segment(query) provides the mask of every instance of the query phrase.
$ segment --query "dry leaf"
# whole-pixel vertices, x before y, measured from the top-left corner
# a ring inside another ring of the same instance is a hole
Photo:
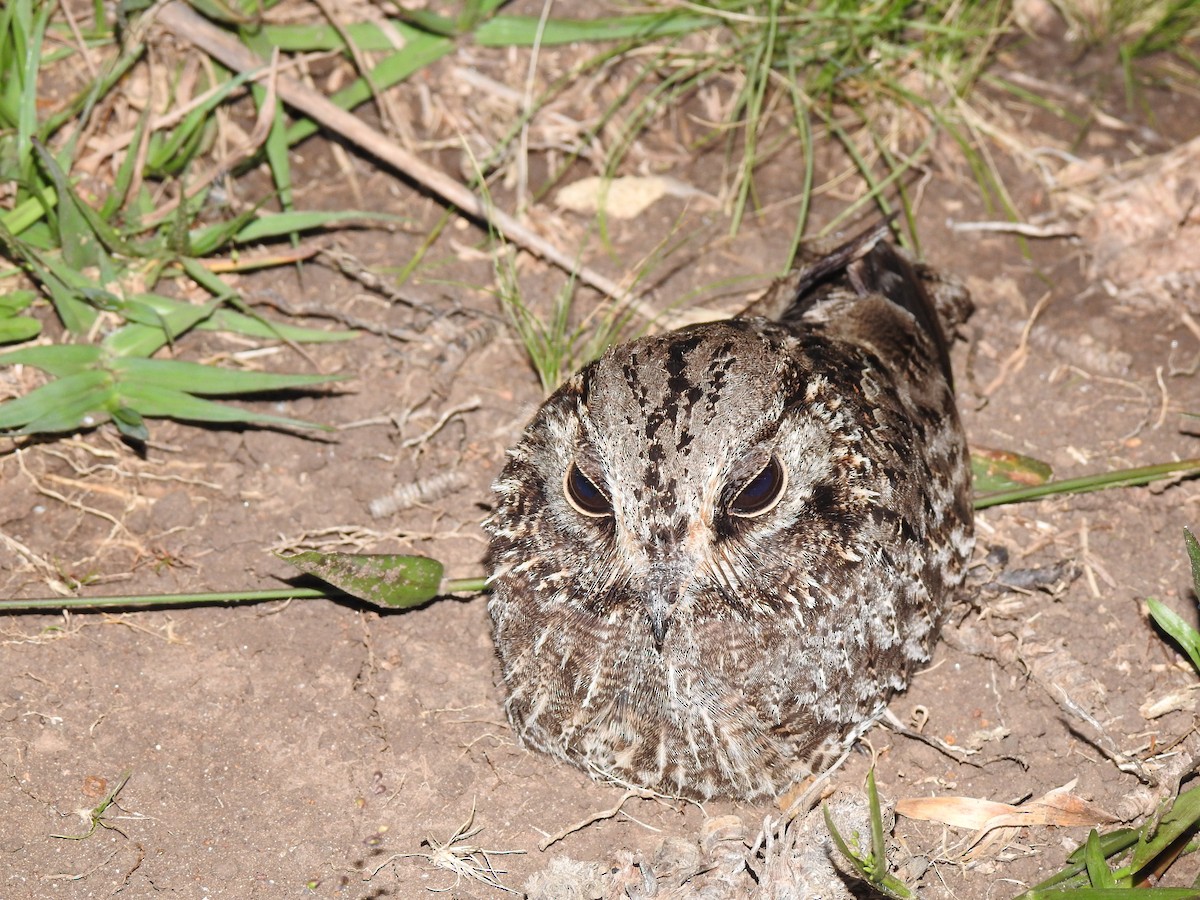
[[[603,208],[607,216],[618,219],[636,218],[655,202],[665,196],[713,198],[696,188],[672,178],[661,176],[628,176],[610,179],[590,175],[565,186],[556,193],[557,205],[575,212],[589,214]]]
[[[1018,806],[994,801],[966,797],[912,798],[899,800],[895,806],[896,813],[911,819],[934,821],[957,827],[976,829],[969,842],[969,847],[978,844],[994,829],[1013,829],[1035,825],[1072,826],[1090,826],[1115,823],[1117,819],[1094,805],[1071,794],[1078,779]]]
[[[979,829],[992,818],[1011,813],[1019,808],[1007,804],[974,798],[952,797],[913,798],[897,800],[895,807],[896,814],[907,818],[926,821],[933,821],[961,828]]]

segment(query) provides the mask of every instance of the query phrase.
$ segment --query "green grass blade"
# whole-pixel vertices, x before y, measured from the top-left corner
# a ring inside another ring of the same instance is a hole
[[[124,437],[133,441],[142,442],[148,441],[150,436],[143,416],[136,410],[122,405],[110,410],[111,420]]]
[[[838,830],[833,820],[827,804],[822,804],[822,809],[826,826],[837,848],[845,859],[858,873],[863,880],[870,883],[872,875],[864,863],[858,850],[852,850],[848,843]]]
[[[720,24],[715,17],[675,11],[593,19],[547,19],[539,45],[550,46],[583,42],[602,42],[635,39],[645,42],[658,38],[685,34]],[[337,30],[327,25],[268,25],[261,30],[270,46],[280,48],[281,52],[305,52],[344,50],[345,45]],[[482,47],[532,46],[538,39],[538,16],[504,16],[491,18],[477,26],[471,40]],[[415,54],[422,54],[434,46],[453,45],[452,35],[415,27],[409,23],[392,19],[388,23],[404,40],[405,50],[416,47]],[[395,49],[395,44],[384,29],[372,23],[350,23],[344,27],[350,39],[364,52],[387,52]]]
[[[17,171],[28,186],[33,184],[33,143],[37,130],[38,77],[41,63],[42,44],[46,27],[54,4],[45,3],[40,5],[36,19],[30,24],[25,35],[24,58],[21,62],[20,73],[21,94],[18,102],[16,135]],[[28,10],[28,3],[19,3],[19,9]]]
[[[167,331],[160,324],[148,325],[135,322],[131,322],[104,337],[103,345],[116,357],[136,356],[148,357],[170,342]]]
[[[457,20],[423,9],[402,10],[403,21],[415,29],[440,38],[453,39],[460,35],[460,26]]]
[[[99,216],[105,221],[111,221],[124,204],[134,175],[138,156],[137,152],[126,152],[119,168],[113,184],[99,212]],[[139,117],[129,147],[134,148],[141,146],[145,130],[149,122],[152,106],[147,104]]]
[[[408,78],[413,74],[454,51],[456,46],[452,40],[437,37],[412,29],[408,29],[415,37],[406,44],[403,50],[383,58],[371,71],[371,78],[377,90],[384,90]],[[347,87],[328,98],[339,107],[348,111],[371,98],[371,87],[364,78],[358,78]],[[294,145],[317,132],[317,126],[312,120],[304,119],[292,125],[287,132],[288,145]]]
[[[1187,654],[1195,668],[1200,672],[1200,634],[1182,618],[1156,598],[1148,598],[1146,602],[1152,618]]]
[[[0,315],[12,315],[27,309],[37,298],[37,294],[31,290],[17,289],[4,294],[0,294]]]
[[[287,140],[287,123],[282,102],[276,99],[270,128],[263,148],[275,185],[281,207],[287,213],[295,210],[289,151]],[[266,93],[263,89],[263,100],[258,102],[266,101]],[[298,236],[293,236],[294,243]]]
[[[1088,877],[1093,887],[1102,888],[1114,888],[1118,886],[1112,872],[1109,868],[1101,847],[1098,832],[1093,828],[1089,832],[1085,845],[1084,860]]]
[[[280,204],[285,213],[294,211],[294,199],[284,111],[282,101],[272,95],[271,122],[263,149]],[[248,29],[242,29],[243,42],[263,59],[270,59],[273,49],[260,31],[252,32]],[[260,81],[252,85],[251,92],[255,105],[261,114],[263,105],[268,101],[268,91]],[[297,237],[293,234],[293,243]]]
[[[97,366],[101,358],[101,348],[90,345],[59,344],[21,348],[0,354],[0,366],[20,364],[33,366],[56,377],[71,375]]]
[[[10,436],[40,433],[58,433],[72,431],[107,420],[108,416],[107,408],[112,396],[113,384],[111,375],[99,370],[91,369],[51,381],[19,398],[0,404],[0,431],[8,431]]]
[[[128,304],[128,317],[137,322],[150,325],[156,321],[143,315],[138,304],[143,304],[159,316],[169,325],[180,321],[186,317],[188,308],[206,310],[213,309],[212,314],[201,318],[196,327],[205,331],[225,331],[255,338],[303,343],[323,343],[355,339],[358,333],[351,331],[330,331],[278,322],[268,323],[264,320],[219,306],[220,298],[198,307],[156,294],[136,295],[136,303]],[[119,355],[133,354],[134,350],[130,347]],[[119,342],[115,342],[116,348],[123,345]],[[219,286],[223,283],[214,279]],[[135,355],[149,355],[144,352]]]
[[[166,344],[174,342],[177,338],[211,317],[220,304],[217,299],[204,304],[193,304],[160,295],[138,294],[126,300],[122,307],[122,314],[129,323],[104,337],[103,344],[114,356],[149,356]]]
[[[187,361],[131,357],[114,361],[110,367],[124,385],[126,380],[146,383],[169,390],[183,391],[204,396],[249,394],[307,387],[343,380],[348,376],[313,374],[285,374],[221,368]]]
[[[234,302],[238,296],[236,291],[218,276],[210,271],[196,259],[184,257],[178,261],[190,278],[210,293],[216,299],[226,302]]]
[[[211,318],[201,324],[198,329],[206,331],[226,331],[250,337],[300,343],[324,343],[351,340],[357,337],[359,333],[352,331],[330,331],[278,322],[267,323],[263,320],[229,309],[218,309]]]
[[[1200,544],[1190,529],[1184,527],[1184,538],[1190,561],[1191,571],[1193,582],[1193,589],[1197,596],[1200,597]]]
[[[76,335],[87,334],[99,314],[95,307],[82,298],[83,278],[68,268],[45,258],[40,253],[25,245],[19,245],[16,255],[23,259],[35,278],[49,293],[56,312],[67,330]],[[5,237],[0,227],[0,242]]]
[[[0,599],[0,614],[45,610],[58,610],[87,611],[128,608],[187,606],[215,604],[250,603],[274,600],[307,599],[329,599],[334,595],[332,591],[307,588],[288,588],[271,590],[116,596],[35,598],[29,599]]]
[[[90,230],[86,219],[80,211],[78,203],[60,169],[51,158],[49,171],[54,182],[57,195],[66,199],[57,209],[57,215],[50,219],[56,230],[56,243],[60,249],[63,262],[74,270],[81,270],[98,264],[102,248],[94,233]],[[38,152],[45,158],[49,157],[38,145]]]
[[[1161,817],[1148,840],[1145,834],[1151,830],[1153,823],[1149,823],[1141,828],[1141,837],[1128,864],[1118,871],[1117,876],[1138,876],[1179,839],[1195,829],[1200,822],[1200,787],[1193,787],[1176,798],[1169,811]]]
[[[291,418],[264,414],[195,397],[182,391],[165,388],[144,382],[138,381],[120,384],[119,397],[123,405],[139,411],[143,416],[169,418],[185,421],[224,424],[251,424],[279,426],[302,429],[333,430],[330,426]]]
[[[182,173],[195,158],[213,124],[210,112],[201,107],[192,110],[168,133],[155,132],[148,143],[144,168],[145,173],[154,177],[166,177]]]
[[[1114,487],[1137,486],[1178,475],[1189,475],[1200,471],[1200,457],[1181,461],[1151,466],[1131,468],[1048,483],[1041,485],[982,494],[975,496],[974,505],[976,509],[985,509],[993,506],[1065,494],[1080,494]]]
[[[41,330],[41,323],[33,317],[19,314],[31,306],[38,296],[32,291],[19,289],[0,295],[0,343],[13,343],[28,340],[38,335]]]
[[[548,19],[539,38],[539,18],[535,16],[497,16],[479,25],[473,34],[473,40],[477,45],[494,47],[542,45],[547,46],[586,42],[599,42],[634,39],[648,41],[664,37],[682,35],[718,25],[721,21],[714,17],[676,11],[661,13],[636,14],[590,20]]]
[[[186,255],[198,258],[206,257],[218,251],[234,239],[236,235],[254,221],[257,214],[256,209],[248,209],[233,218],[189,231],[184,242],[188,246]]]
[[[296,232],[302,232],[320,229],[327,229],[333,224],[370,222],[375,223],[403,224],[412,221],[408,217],[365,210],[343,210],[330,212],[314,211],[295,211],[287,213],[261,214],[238,232],[235,237],[236,242],[245,243],[265,240]]]
[[[0,225],[15,237],[45,218],[47,213],[47,208],[54,209],[57,204],[57,192],[51,187],[47,187],[40,192],[38,197],[28,198],[12,209],[0,214]]]
[[[1067,891],[1059,890],[1032,890],[1022,895],[1016,900],[1197,900],[1200,896],[1200,891],[1192,888],[1078,888]]]
[[[41,322],[29,316],[18,316],[0,317],[0,344],[14,343],[29,340],[41,333]]]
[[[28,15],[28,3],[23,0],[14,0],[0,7],[0,72],[8,73],[20,70],[20,61],[24,54],[21,48],[27,29],[23,28],[17,12],[23,7]],[[21,78],[6,78],[0,81],[0,126],[11,129],[16,127],[20,116]]]
[[[81,269],[96,263],[100,249],[98,241],[111,252],[132,256],[137,252],[74,191],[65,172],[51,153],[39,142],[34,143],[40,160],[52,177],[60,200],[60,231],[65,262],[77,269]]]

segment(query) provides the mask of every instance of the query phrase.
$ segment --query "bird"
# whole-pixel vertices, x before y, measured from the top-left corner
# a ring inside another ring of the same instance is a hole
[[[773,797],[841,760],[927,659],[948,610],[960,592],[974,543],[970,460],[955,397],[947,334],[933,296],[938,276],[895,245],[884,222],[800,268],[739,315],[616,344],[564,382],[536,411],[493,484],[495,499],[489,518],[490,616],[505,710],[520,744],[579,767],[594,778],[692,799]]]

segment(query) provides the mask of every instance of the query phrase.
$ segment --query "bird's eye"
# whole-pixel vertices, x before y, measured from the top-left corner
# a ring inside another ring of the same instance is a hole
[[[729,504],[729,510],[733,515],[741,517],[755,517],[766,513],[777,504],[787,483],[786,471],[777,456],[772,456],[762,470],[744,486]]]
[[[611,500],[597,485],[582,472],[576,464],[572,463],[566,473],[564,480],[564,492],[569,502],[578,512],[590,517],[603,517],[612,515],[613,511]]]

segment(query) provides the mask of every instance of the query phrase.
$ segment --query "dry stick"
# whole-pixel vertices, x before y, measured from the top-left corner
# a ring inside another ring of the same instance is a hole
[[[340,135],[471,216],[485,221],[509,241],[572,274],[580,281],[615,299],[627,294],[617,283],[588,267],[578,266],[577,261],[509,215],[491,206],[455,180],[399,147],[389,138],[366,125],[351,113],[341,109],[322,95],[289,78],[279,77],[276,81],[277,94],[284,102],[328,129]],[[159,11],[157,18],[179,38],[189,42],[239,73],[268,68],[266,62],[178,0],[172,0]]]
[[[547,838],[539,844],[539,850],[544,852],[551,846],[575,832],[583,829],[596,822],[617,816],[627,801],[634,798],[647,799],[647,792],[635,789],[626,791],[618,801],[610,808],[594,814],[562,829],[557,833]]]

